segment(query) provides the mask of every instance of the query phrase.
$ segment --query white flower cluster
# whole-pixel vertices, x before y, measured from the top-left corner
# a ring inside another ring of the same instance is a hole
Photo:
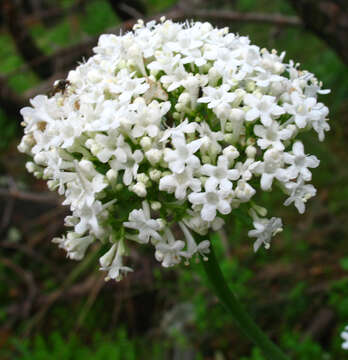
[[[255,251],[262,245],[269,247],[271,237],[283,229],[280,218],[266,218],[266,209],[255,204],[254,196],[277,186],[288,195],[284,205],[294,204],[300,213],[304,213],[306,201],[317,192],[311,184],[311,170],[320,164],[314,155],[307,155],[298,134],[314,128],[321,141],[329,127],[327,120],[328,109],[317,100],[317,95],[327,93],[312,73],[298,70],[298,64],[283,62],[284,55],[251,44],[248,38],[200,22],[181,24],[162,19],[160,23],[139,21],[132,31],[121,36],[101,35],[93,57],[72,71],[51,97],[40,95],[31,100],[31,106],[20,110],[24,118],[25,134],[18,149],[32,156],[33,162],[27,162],[27,169],[47,181],[49,187],[65,197],[64,204],[70,206],[73,215],[66,217],[66,225],[72,228],[65,237],[53,240],[67,250],[69,258],[82,259],[89,245],[98,239],[110,247],[100,260],[101,268],[108,272],[107,278],[118,279],[133,269],[123,265],[123,258],[127,251],[127,241],[154,245],[156,259],[166,267],[177,264],[183,259],[187,262],[194,254],[209,254],[209,240],[202,240],[210,229],[217,230],[222,226],[226,217],[237,211],[245,211],[254,227],[248,235],[255,239]]]

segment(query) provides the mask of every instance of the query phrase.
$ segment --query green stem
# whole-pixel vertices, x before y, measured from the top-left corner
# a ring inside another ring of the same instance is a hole
[[[223,305],[228,309],[239,328],[262,350],[267,359],[272,360],[290,360],[268,337],[251,318],[242,305],[228,286],[217,261],[212,244],[211,246],[211,251],[207,261],[202,261],[205,272],[206,273],[211,285],[214,289],[217,296]]]

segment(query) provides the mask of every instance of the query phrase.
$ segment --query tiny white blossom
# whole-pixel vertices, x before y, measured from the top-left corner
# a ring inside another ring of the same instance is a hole
[[[245,105],[247,105],[251,108],[245,113],[245,119],[248,121],[253,121],[259,118],[264,126],[270,126],[272,122],[272,117],[278,117],[286,112],[284,110],[282,107],[278,106],[276,102],[276,98],[272,96],[266,95],[261,96],[260,98],[256,96],[251,94],[246,94],[243,100]]]
[[[194,133],[197,127],[197,123],[188,122],[187,118],[179,125],[173,128],[166,129],[160,141],[162,142],[166,141],[169,137],[173,137],[173,138],[181,135],[185,133],[190,134]]]
[[[317,102],[315,98],[313,97],[306,98],[302,97],[299,93],[295,91],[290,94],[292,104],[284,103],[284,107],[287,112],[292,115],[296,124],[300,129],[306,127],[307,123],[312,120],[319,120],[320,114],[315,110],[315,106]]]
[[[290,178],[287,171],[283,169],[283,165],[284,161],[283,156],[283,152],[275,149],[270,149],[265,152],[264,157],[264,161],[258,165],[256,171],[261,174],[261,188],[266,191],[271,189],[274,178],[278,179],[280,181],[284,181],[289,178]]]
[[[237,162],[235,166],[235,167],[239,172],[243,180],[248,181],[252,178],[253,174],[257,171],[257,169],[261,162],[259,161],[255,161],[254,159],[250,158],[249,158],[244,161],[246,162]]]
[[[133,74],[129,74],[126,69],[122,69],[117,75],[117,83],[110,86],[110,91],[114,93],[119,94],[119,98],[121,102],[129,102],[133,96],[139,95],[144,93],[148,90],[149,86],[145,78],[132,78]]]
[[[80,260],[84,258],[86,251],[90,244],[91,244],[96,240],[92,235],[82,236],[73,232],[68,232],[67,235],[60,238],[52,238],[52,242],[59,244],[59,247],[65,249],[67,252],[67,256],[71,259],[76,260]]]
[[[134,102],[130,107],[131,109],[136,111],[134,126],[131,133],[134,138],[139,138],[146,134],[150,137],[154,137],[158,135],[160,130],[160,125],[162,117],[167,113],[170,107],[170,102],[165,102],[159,103],[155,100],[147,105],[143,98],[137,98]]]
[[[302,141],[296,141],[293,145],[292,149],[292,153],[284,153],[284,159],[285,163],[292,165],[286,170],[291,174],[291,178],[295,178],[300,175],[305,181],[311,181],[312,175],[308,168],[315,168],[319,166],[320,161],[313,155],[307,156],[304,152],[304,147]]]
[[[219,217],[215,217],[214,221],[208,222],[204,220],[203,220],[201,216],[200,211],[195,211],[189,210],[187,215],[183,220],[186,226],[193,230],[195,232],[201,235],[206,235],[210,227],[215,231],[220,230],[224,224],[224,220],[223,219]]]
[[[292,181],[285,184],[285,188],[287,193],[288,193],[289,197],[284,203],[285,207],[293,203],[300,213],[303,214],[305,210],[305,203],[312,197],[316,194],[316,190],[314,186],[310,184],[305,184],[303,180],[300,177],[296,182]]]
[[[203,258],[206,258],[206,254],[210,254],[210,241],[208,240],[204,240],[197,244],[193,237],[191,233],[188,229],[183,222],[179,222],[179,225],[181,229],[182,230],[187,242],[187,248],[186,250],[181,252],[181,256],[183,256],[187,258],[191,258],[195,253],[199,253]]]
[[[255,125],[254,130],[255,135],[259,137],[257,143],[261,149],[266,149],[272,147],[278,150],[282,151],[285,147],[283,141],[289,139],[292,135],[293,131],[289,127],[281,129],[279,123],[273,120],[270,125],[266,127],[259,125]]]
[[[180,200],[184,199],[189,188],[194,192],[199,192],[201,188],[201,183],[199,179],[193,177],[193,169],[187,166],[182,173],[174,173],[170,175],[165,176],[160,179],[159,188],[160,190],[169,192],[170,193],[175,193],[175,197]]]
[[[217,190],[213,187],[211,188],[206,183],[205,188],[206,192],[194,193],[189,194],[188,199],[192,204],[197,205],[202,205],[201,215],[203,220],[210,222],[215,219],[217,210],[222,214],[226,215],[231,212],[231,207],[227,199],[231,195],[231,191]]]
[[[185,246],[185,242],[181,240],[175,240],[173,235],[169,228],[165,228],[164,233],[163,241],[156,243],[156,249],[155,256],[157,260],[161,262],[163,267],[170,267],[176,265],[180,262],[180,258],[182,250]]]
[[[244,180],[242,179],[240,179],[237,184],[237,186],[235,190],[235,196],[242,202],[247,202],[255,195],[256,191],[251,185]]]
[[[148,243],[151,237],[155,240],[160,241],[162,236],[158,233],[161,229],[161,225],[159,221],[151,218],[149,205],[147,201],[143,201],[142,205],[142,209],[137,210],[133,210],[129,215],[129,221],[124,223],[123,225],[128,228],[136,230],[140,233],[137,236],[137,238],[140,243]]]
[[[125,148],[126,158],[126,160],[121,162],[116,159],[113,159],[110,163],[111,168],[115,170],[115,171],[124,170],[123,181],[125,185],[130,185],[133,179],[136,178],[137,173],[139,166],[139,165],[143,160],[144,156],[141,150],[135,150],[133,154],[129,148]]]
[[[344,330],[341,333],[341,338],[343,339],[342,348],[342,349],[347,350],[348,350],[348,326],[346,326]]]
[[[78,217],[79,221],[76,224],[74,228],[76,233],[81,234],[81,235],[88,231],[89,231],[99,238],[104,232],[104,230],[100,223],[99,218],[103,216],[105,208],[100,201],[96,201],[92,205],[88,206],[86,203],[80,208],[74,210],[74,215]]]
[[[282,222],[280,218],[273,217],[270,219],[261,218],[255,217],[253,224],[255,229],[248,232],[248,237],[254,237],[257,239],[254,243],[254,251],[256,252],[262,244],[267,250],[270,246],[270,242],[273,235],[274,237],[277,233],[282,231]]]
[[[229,103],[233,103],[233,102],[236,98],[236,94],[232,92],[229,92],[230,88],[228,85],[224,84],[217,88],[209,86],[204,88],[203,87],[203,92],[204,96],[198,99],[199,104],[200,103],[208,103],[208,108],[215,108],[221,104]]]
[[[237,180],[240,175],[238,169],[229,169],[229,162],[226,156],[219,156],[216,166],[210,164],[206,164],[201,167],[201,174],[209,177],[206,182],[206,186],[210,188],[215,188],[219,185],[220,189],[223,190],[228,191],[232,189],[232,185],[231,180]]]
[[[118,281],[122,280],[123,276],[129,272],[133,272],[133,269],[129,267],[123,265],[123,255],[125,254],[124,241],[121,239],[118,243],[113,244],[109,251],[102,256],[99,260],[101,267],[100,269],[109,272],[105,280],[114,279]]]
[[[328,119],[326,118],[329,112],[328,108],[322,104],[318,103],[320,104],[317,104],[317,110],[319,113],[317,117],[313,119],[312,118],[311,124],[313,128],[318,134],[319,140],[323,141],[325,137],[325,132],[330,130],[330,126],[327,121]]]
[[[200,162],[198,158],[194,154],[199,149],[202,144],[203,139],[198,139],[193,141],[187,144],[184,136],[172,136],[172,142],[176,150],[166,149],[164,159],[168,163],[169,169],[176,173],[182,173],[185,169],[185,165],[195,168],[199,167]]]

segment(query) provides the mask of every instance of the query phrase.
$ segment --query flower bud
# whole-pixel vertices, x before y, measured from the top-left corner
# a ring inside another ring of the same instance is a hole
[[[141,147],[146,151],[150,149],[151,149],[152,143],[152,141],[150,137],[146,136],[145,136],[141,138],[140,143]]]
[[[149,173],[150,179],[156,182],[158,182],[160,179],[162,175],[161,171],[157,169],[151,169]]]
[[[135,185],[131,186],[131,188],[130,190],[134,192],[134,193],[140,197],[146,197],[147,193],[146,189],[145,184],[141,182],[137,182]]]
[[[149,149],[145,154],[146,158],[148,159],[151,164],[151,165],[155,165],[161,160],[162,156],[162,151],[157,149]]]

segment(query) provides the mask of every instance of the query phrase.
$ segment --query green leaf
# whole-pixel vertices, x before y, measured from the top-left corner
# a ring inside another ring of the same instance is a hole
[[[343,269],[347,271],[348,271],[348,257],[343,257],[345,258],[340,259],[340,264],[342,268]]]

